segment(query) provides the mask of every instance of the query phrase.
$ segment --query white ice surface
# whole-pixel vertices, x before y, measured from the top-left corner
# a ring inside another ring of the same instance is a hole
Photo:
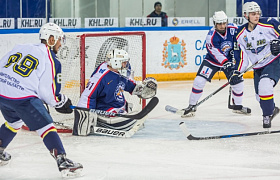
[[[158,95],[160,102],[153,112],[151,112],[143,130],[139,131],[130,139],[115,138],[100,136],[76,137],[69,134],[60,134],[69,158],[84,165],[83,176],[76,179],[83,180],[93,180],[97,179],[112,180],[227,180],[231,179],[236,180],[280,180],[280,134],[265,135],[214,140],[194,141],[188,141],[177,125],[182,121],[186,122],[189,130],[195,136],[223,135],[225,134],[263,131],[261,110],[255,98],[253,87],[253,80],[245,79],[244,106],[249,106],[252,110],[252,116],[234,114],[227,108],[228,94],[228,87],[200,105],[195,117],[183,119],[164,110],[165,105],[169,104],[179,108],[188,107],[188,100],[192,85],[192,81],[169,82],[159,82]],[[0,179],[7,180],[20,179],[62,179],[55,162],[43,144],[41,138],[35,133],[21,130],[6,150],[13,156],[10,165],[0,167]],[[214,80],[206,85],[202,99],[217,89],[227,81]],[[280,115],[273,120],[271,130],[280,130]],[[276,105],[280,105],[280,88],[276,87],[274,94]],[[4,122],[1,116],[0,123]]]

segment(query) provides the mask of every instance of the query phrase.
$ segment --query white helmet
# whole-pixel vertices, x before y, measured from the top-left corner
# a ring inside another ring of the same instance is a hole
[[[48,41],[48,40],[51,35],[53,36],[55,41],[54,45],[51,46],[52,45],[47,44],[51,47],[54,46],[59,38],[61,38],[62,41],[65,41],[65,37],[63,32],[61,28],[57,25],[53,23],[47,23],[45,24],[44,24],[41,28],[39,32],[39,39],[42,40],[46,40],[48,44]]]
[[[248,16],[249,13],[252,12],[260,12],[261,15],[261,10],[260,6],[255,2],[253,1],[251,2],[247,2],[243,5],[243,16],[245,16],[244,14],[246,14]]]
[[[222,23],[227,22],[228,19],[227,16],[224,11],[216,11],[213,16],[213,18],[214,24],[218,23]]]
[[[120,73],[121,74],[125,76],[127,76],[127,67],[122,67],[122,62],[124,62],[129,61],[129,57],[128,53],[124,50],[120,49],[115,49],[111,51],[107,54],[107,59],[108,65],[110,65],[113,69],[117,69]]]

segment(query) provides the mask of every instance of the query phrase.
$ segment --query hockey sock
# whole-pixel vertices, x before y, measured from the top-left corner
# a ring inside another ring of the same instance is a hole
[[[190,105],[196,105],[196,104],[202,95],[203,93],[203,89],[207,81],[205,78],[198,76],[197,76],[194,81],[192,91],[190,95],[189,102]]]
[[[262,109],[263,113],[263,116],[268,116],[273,114],[274,104],[274,102],[273,95],[269,95],[271,96],[260,96],[260,105]]]
[[[230,86],[232,87],[232,95],[233,101],[235,105],[242,105],[243,96],[243,92],[244,82],[242,82],[235,85]]]
[[[58,150],[57,151],[57,154],[66,154],[62,143],[61,140],[56,131],[49,131],[44,134],[43,141],[48,150],[50,151],[54,149]]]
[[[262,78],[259,83],[258,90],[259,88],[260,105],[262,109],[263,113],[263,116],[268,116],[273,114],[274,105],[273,90],[274,81],[268,78]]]
[[[2,142],[1,147],[6,148],[8,145],[13,139],[16,135],[18,130],[20,129],[15,129],[12,127],[6,122],[3,124],[2,125],[0,129],[0,139]]]

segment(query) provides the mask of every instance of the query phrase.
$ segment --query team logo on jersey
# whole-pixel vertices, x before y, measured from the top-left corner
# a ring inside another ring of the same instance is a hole
[[[116,100],[120,102],[124,102],[124,97],[123,92],[125,88],[125,86],[124,82],[121,81],[121,83],[120,81],[116,88],[114,94]]]
[[[177,37],[175,36],[171,38],[170,37],[170,41],[165,40],[165,43],[162,45],[164,46],[163,53],[163,59],[162,66],[166,67],[165,68],[174,69],[178,69],[181,67],[185,67],[183,66],[187,65],[186,58],[186,51],[187,53],[186,47],[185,49],[186,44],[183,39],[181,42],[180,39]]]
[[[225,41],[221,43],[221,49],[224,55],[228,55],[229,52],[232,48],[232,42],[230,41]]]
[[[246,35],[243,37],[244,41],[248,43],[248,39]]]
[[[205,76],[203,77],[209,78],[210,74],[211,76],[212,70],[212,69],[207,66],[203,66],[202,70],[200,71],[200,75]]]

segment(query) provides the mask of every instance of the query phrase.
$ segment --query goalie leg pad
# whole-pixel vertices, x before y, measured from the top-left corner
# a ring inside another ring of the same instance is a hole
[[[74,118],[73,135],[82,136],[86,136],[90,134],[92,126],[96,126],[97,120],[97,114],[93,112],[89,111],[79,110],[75,109],[74,112],[75,117]]]

